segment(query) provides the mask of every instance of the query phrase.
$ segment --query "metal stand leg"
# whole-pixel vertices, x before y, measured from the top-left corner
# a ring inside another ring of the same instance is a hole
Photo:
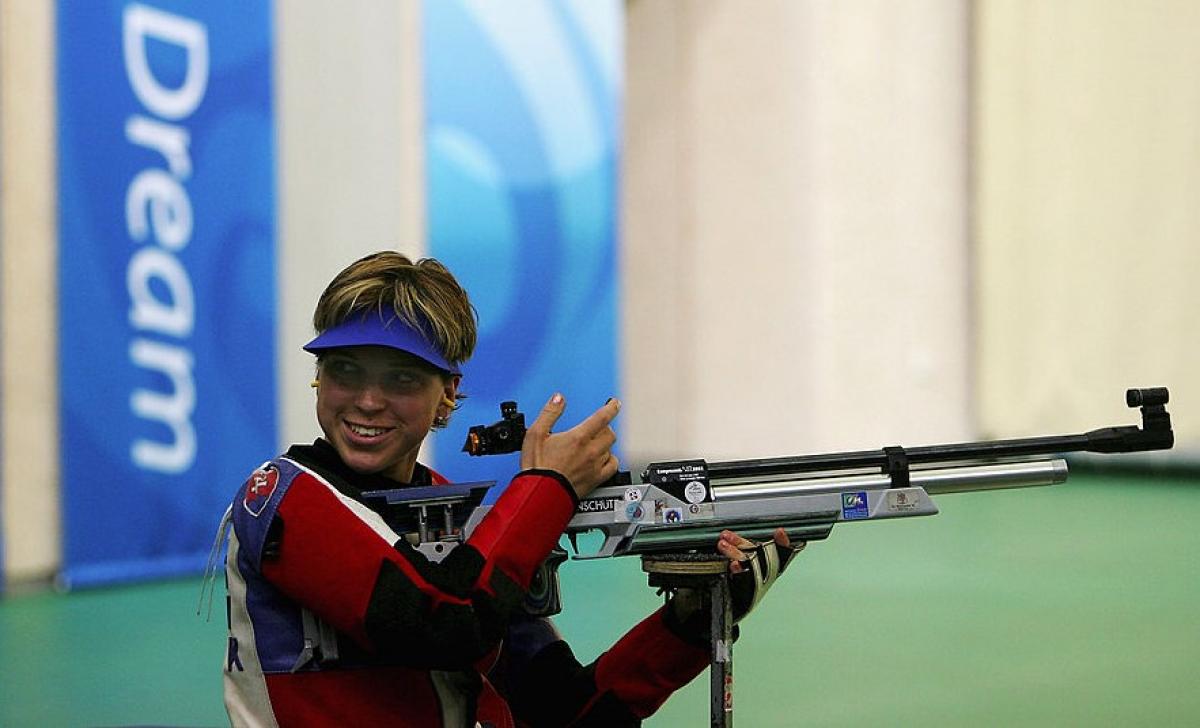
[[[733,724],[733,656],[731,603],[728,576],[723,574],[715,578],[711,587],[711,624],[712,646],[710,665],[710,724],[715,728],[731,728]]]
[[[648,573],[650,585],[674,589],[685,588],[709,593],[711,606],[710,619],[711,648],[710,657],[710,725],[716,728],[731,728],[733,724],[733,646],[732,634],[733,624],[731,598],[729,589],[728,560],[711,555],[693,554],[660,554],[643,556],[643,570]]]

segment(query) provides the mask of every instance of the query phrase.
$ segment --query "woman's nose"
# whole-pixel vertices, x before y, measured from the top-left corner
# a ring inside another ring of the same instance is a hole
[[[377,382],[372,380],[359,389],[355,398],[355,404],[361,409],[369,411],[373,411],[383,409],[386,404],[386,398],[382,389]]]

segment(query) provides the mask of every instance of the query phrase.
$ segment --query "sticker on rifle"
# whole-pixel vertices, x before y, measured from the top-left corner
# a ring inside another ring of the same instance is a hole
[[[707,489],[702,481],[691,481],[685,486],[684,491],[685,498],[689,503],[698,504],[706,500],[707,494]]]
[[[908,490],[902,489],[890,490],[887,492],[886,503],[889,511],[898,512],[904,512],[916,509],[919,501],[919,495],[920,491],[913,489]]]
[[[633,487],[625,489],[624,500],[628,502],[640,501],[643,498],[640,490]]]
[[[683,510],[682,508],[665,508],[663,511],[663,524],[675,524],[682,523],[684,519]]]
[[[576,508],[576,513],[592,513],[613,511],[616,509],[617,499],[609,497],[588,499],[580,501]]]
[[[628,521],[633,522],[637,522],[642,520],[645,514],[645,510],[640,502],[632,502],[625,505],[625,515]]]
[[[849,493],[842,493],[842,504],[843,520],[856,520],[869,518],[869,513],[867,497],[865,491]]]

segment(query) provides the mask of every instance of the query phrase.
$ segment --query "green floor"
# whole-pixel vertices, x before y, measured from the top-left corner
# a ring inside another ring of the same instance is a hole
[[[829,541],[812,545],[758,613],[749,619],[736,650],[736,717],[739,726],[1182,726],[1200,725],[1200,564],[1200,478],[1075,475],[1068,485],[1048,489],[940,496],[941,515],[934,518],[841,526]],[[208,624],[194,616],[199,580],[68,595],[10,596],[0,602],[0,726],[171,725],[224,725],[219,673],[224,641],[221,603]],[[558,622],[581,656],[593,656],[656,602],[634,559],[565,566],[567,612]],[[707,681],[700,679],[670,700],[648,726],[700,726],[707,722]]]

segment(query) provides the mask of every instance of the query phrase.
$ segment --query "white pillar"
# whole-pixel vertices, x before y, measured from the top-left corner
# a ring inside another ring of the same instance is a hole
[[[683,455],[735,458],[897,444],[912,445],[969,434],[969,298],[967,240],[967,12],[964,2],[717,2],[661,3],[644,0],[628,3],[626,139],[623,176],[623,336],[624,448],[632,461]]]
[[[10,583],[51,578],[60,561],[58,382],[57,377],[57,238],[54,3],[0,2],[0,308],[0,403],[3,417],[0,432],[0,508],[5,556],[4,573]],[[97,372],[97,386],[102,386],[103,372]]]
[[[312,335],[311,317],[321,291],[336,273],[359,256],[381,249],[397,249],[414,256],[425,251],[420,2],[412,0],[394,3],[359,0],[335,3],[277,2],[276,11],[279,177],[279,362],[280,433],[283,444],[311,441],[318,433],[309,383],[314,375],[312,359],[299,349]]]

